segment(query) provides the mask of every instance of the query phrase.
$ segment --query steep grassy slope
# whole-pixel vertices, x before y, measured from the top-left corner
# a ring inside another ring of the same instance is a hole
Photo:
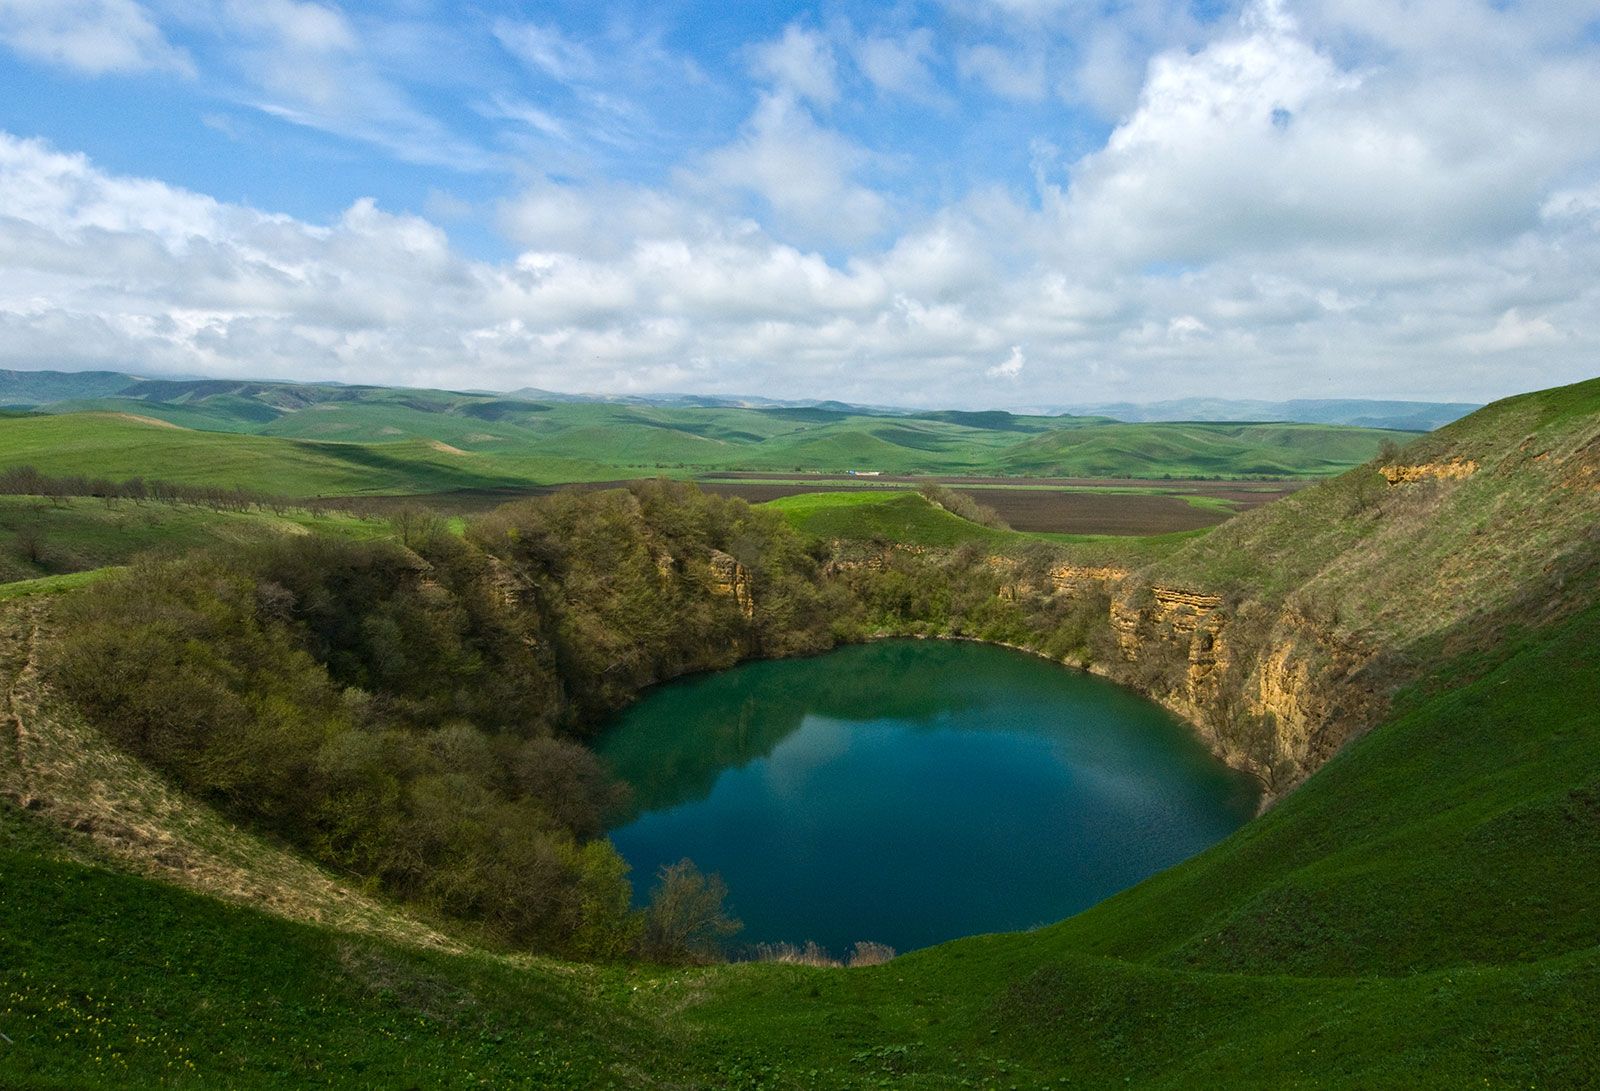
[[[682,972],[573,969],[483,953],[428,953],[402,943],[297,925],[70,860],[31,820],[0,810],[0,952],[13,971],[0,998],[0,1027],[15,1043],[0,1053],[0,1074],[16,1086],[88,1087],[156,1083],[273,1087],[314,1083],[457,1086],[465,1079],[563,1086],[798,1087],[1042,1085],[1451,1087],[1584,1085],[1600,1040],[1600,949],[1595,948],[1595,876],[1600,874],[1600,731],[1595,722],[1600,610],[1500,648],[1495,661],[1447,666],[1481,674],[1473,684],[1433,697],[1419,686],[1399,717],[1352,746],[1282,806],[1207,853],[1070,921],[1038,932],[959,941],[857,972],[760,965]]]
[[[1349,738],[1382,719],[1396,685],[1410,680],[1441,659],[1490,646],[1520,625],[1540,624],[1582,606],[1600,562],[1600,379],[1498,402],[1402,449],[1387,466],[1371,465],[1242,515],[1117,585],[1111,611],[1121,653],[1103,666],[1109,673],[1152,693],[1201,726],[1218,750],[1260,773],[1280,791],[1296,783]]]
[[[42,647],[51,637],[49,603],[39,598],[21,597],[0,604],[0,695],[7,723],[0,741],[0,800],[25,810],[67,859],[98,863],[264,909],[290,919],[328,924],[350,933],[383,935],[430,947],[450,946],[448,938],[310,863],[278,843],[244,831],[204,805],[189,798],[92,728],[44,682],[38,661]],[[0,833],[20,837],[26,832],[13,815],[0,820]],[[0,902],[8,914],[21,908],[11,899]]]

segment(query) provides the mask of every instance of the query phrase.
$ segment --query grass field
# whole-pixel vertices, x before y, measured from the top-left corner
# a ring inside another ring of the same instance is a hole
[[[453,489],[495,487],[531,482],[598,479],[607,476],[593,465],[529,456],[498,458],[449,450],[427,440],[409,440],[380,444],[334,443],[190,430],[119,414],[92,413],[31,417],[0,422],[0,466],[31,465],[51,475],[79,474],[120,479],[136,476],[190,484],[242,487],[267,494],[300,497],[439,492]]]
[[[990,529],[943,510],[914,492],[826,492],[796,495],[768,502],[766,506],[781,512],[798,530],[818,537],[944,547],[970,542],[995,544],[1020,538],[1016,533]]]
[[[133,380],[117,389],[115,377],[8,373],[8,397],[60,419],[53,426],[24,418],[0,423],[0,465],[28,459],[47,472],[144,473],[308,495],[442,492],[446,490],[728,471],[767,472],[872,470],[892,474],[980,474],[1005,476],[1298,477],[1324,475],[1366,461],[1386,438],[1409,435],[1343,426],[1266,423],[1123,424],[1097,418],[1015,416],[1007,413],[879,413],[861,410],[654,406],[519,398],[435,391],[309,384]],[[210,458],[194,460],[208,435],[234,438],[207,449]],[[132,426],[156,427],[169,425],[164,436],[136,433]]]
[[[110,503],[94,498],[64,498],[55,502],[33,497],[0,496],[0,584],[56,577],[122,563],[141,553],[178,553],[205,546],[259,541],[283,534],[315,532],[364,537],[388,533],[387,523],[339,513],[314,515],[301,509],[288,509],[280,514],[267,511],[215,511],[197,506],[120,500]]]

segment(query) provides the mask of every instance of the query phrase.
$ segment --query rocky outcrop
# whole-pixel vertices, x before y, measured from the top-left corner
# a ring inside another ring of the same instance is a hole
[[[713,594],[732,598],[747,619],[754,616],[754,600],[752,580],[749,570],[729,553],[713,549],[709,559]]]
[[[1087,566],[1062,564],[1051,568],[1048,573],[1051,589],[1056,593],[1077,596],[1116,585],[1128,577],[1129,573],[1126,569],[1113,566]]]
[[[1409,465],[1392,464],[1380,467],[1380,471],[1391,486],[1430,480],[1460,480],[1472,476],[1480,467],[1476,460],[1455,457],[1447,461]]]
[[[1231,765],[1252,772],[1264,783],[1268,803],[1299,783],[1351,737],[1377,722],[1383,704],[1364,675],[1373,654],[1351,639],[1338,637],[1291,607],[1270,610],[1251,601],[1233,605],[1219,595],[1184,588],[1123,583],[1111,598],[1108,621],[1116,650],[1116,660],[1094,666],[1097,671],[1140,690],[1186,719],[1214,752]]]

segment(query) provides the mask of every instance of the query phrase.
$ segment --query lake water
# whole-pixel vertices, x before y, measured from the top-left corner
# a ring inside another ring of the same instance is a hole
[[[1216,762],[1177,719],[1150,701],[1102,680],[1016,651],[974,643],[903,640],[847,647],[816,658],[753,663],[657,688],[626,712],[601,740],[600,753],[634,789],[634,813],[611,837],[630,865],[641,904],[660,866],[688,857],[728,882],[730,910],[746,924],[738,943],[814,940],[840,955],[858,940],[877,940],[903,951],[970,934],[1027,928],[1066,917],[1218,841],[1253,816],[1259,796],[1253,780]]]

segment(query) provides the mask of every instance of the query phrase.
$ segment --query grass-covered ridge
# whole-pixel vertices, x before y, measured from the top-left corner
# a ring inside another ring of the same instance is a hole
[[[19,419],[0,426],[0,465],[30,462],[52,475],[88,471],[233,485],[279,494],[425,493],[457,489],[724,471],[877,471],[886,473],[1117,477],[1303,477],[1337,472],[1373,455],[1383,440],[1408,435],[1350,426],[1266,423],[1124,424],[1099,418],[1020,416],[1007,413],[894,413],[842,407],[799,409],[622,404],[374,387],[228,381],[154,381],[112,376],[9,373],[0,392],[58,421]]]
[[[806,493],[769,502],[763,506],[782,513],[801,532],[827,539],[890,542],[909,545],[947,547],[965,542],[996,543],[1018,539],[1015,533],[983,526],[940,508],[914,492],[863,492]]]
[[[151,553],[174,555],[201,547],[235,545],[272,540],[282,536],[314,533],[363,538],[389,535],[389,524],[342,513],[316,513],[291,507],[274,512],[262,506],[242,511],[214,510],[196,505],[73,497],[0,496],[0,585],[82,572],[124,563],[136,555]]]

